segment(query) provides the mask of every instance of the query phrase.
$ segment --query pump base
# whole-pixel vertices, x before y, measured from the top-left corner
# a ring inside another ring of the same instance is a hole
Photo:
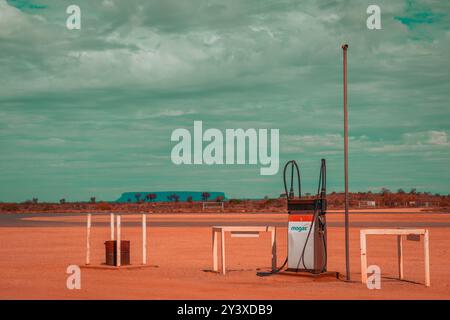
[[[304,269],[298,269],[298,271],[295,269],[289,269],[289,268],[279,273],[280,275],[284,274],[285,275],[296,276],[300,276],[316,278],[331,278],[340,279],[340,273],[335,271],[326,271],[318,273],[313,273],[308,271]]]

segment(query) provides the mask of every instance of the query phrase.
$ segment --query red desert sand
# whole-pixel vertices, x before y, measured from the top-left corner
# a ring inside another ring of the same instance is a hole
[[[280,224],[287,220],[287,214],[148,214],[148,263],[150,267],[139,269],[106,270],[81,268],[81,290],[70,290],[66,289],[67,267],[73,264],[83,266],[85,261],[86,217],[82,215],[74,216],[28,217],[24,214],[22,219],[39,220],[39,225],[26,227],[0,226],[0,299],[7,299],[450,299],[450,238],[449,229],[450,215],[429,213],[394,214],[372,213],[351,215],[352,227],[350,231],[351,269],[352,282],[344,282],[345,267],[343,215],[339,213],[328,214],[328,270],[340,272],[341,278],[280,274],[267,277],[258,277],[255,272],[269,270],[271,263],[270,234],[262,234],[260,238],[233,238],[226,236],[227,275],[211,272],[212,260],[211,225],[242,224]],[[392,236],[368,236],[368,263],[380,266],[382,273],[381,290],[370,290],[360,282],[359,230],[366,227],[375,228],[378,222],[383,223],[387,222],[399,227],[415,223],[427,226],[430,231],[430,253],[431,287],[424,287],[423,242],[404,241],[405,282],[397,280],[397,258],[396,238]],[[109,239],[109,215],[93,215],[91,265],[101,265],[104,261],[104,241]],[[131,263],[138,266],[141,261],[141,215],[122,215],[122,239],[131,241]],[[277,227],[278,265],[282,264],[286,255],[287,227]],[[67,223],[52,225],[51,221]],[[49,221],[48,225],[41,222]]]

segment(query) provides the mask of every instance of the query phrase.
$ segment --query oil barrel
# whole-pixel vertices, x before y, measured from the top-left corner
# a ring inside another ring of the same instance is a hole
[[[110,241],[105,241],[105,251],[106,265],[116,266],[117,264],[117,241],[115,240],[108,240]],[[121,265],[129,265],[130,263],[130,241],[126,240],[122,240],[121,243]]]

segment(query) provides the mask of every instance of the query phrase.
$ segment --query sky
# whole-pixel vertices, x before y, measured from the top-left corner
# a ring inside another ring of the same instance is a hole
[[[292,158],[300,162],[304,191],[313,192],[316,188],[321,157],[327,160],[328,191],[344,190],[343,169],[342,44],[348,42],[349,120],[349,191],[378,191],[383,187],[393,190],[400,188],[446,194],[450,191],[449,97],[450,93],[450,2],[436,0],[408,1],[376,0],[341,1],[247,0],[130,0],[0,0],[0,201],[23,201],[35,197],[42,201],[80,201],[95,196],[100,200],[115,200],[125,191],[205,190],[225,192],[229,198],[277,197],[282,191],[282,167],[276,175],[261,176],[260,165],[174,165],[169,157],[174,144],[170,139],[172,131],[178,128],[193,130],[193,121],[203,121],[203,127],[224,130],[230,128],[280,129],[280,164]],[[381,7],[381,30],[368,30],[366,8],[372,4]],[[77,4],[81,10],[81,30],[68,30],[66,7]]]

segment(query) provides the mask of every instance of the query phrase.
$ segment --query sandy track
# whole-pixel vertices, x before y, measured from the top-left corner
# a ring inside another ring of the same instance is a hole
[[[209,272],[211,265],[211,239],[210,228],[199,226],[182,227],[184,221],[207,222],[211,224],[252,223],[262,222],[269,223],[284,223],[287,216],[278,214],[256,215],[213,215],[149,215],[149,263],[159,267],[131,270],[104,270],[82,269],[82,290],[66,290],[66,267],[71,264],[84,264],[85,229],[83,216],[29,218],[64,222],[68,225],[36,226],[32,228],[14,227],[3,227],[0,221],[0,298],[5,299],[230,299],[440,299],[450,299],[450,237],[448,227],[430,226],[431,274],[431,288],[424,288],[423,279],[422,243],[405,241],[405,276],[410,282],[388,279],[396,276],[396,239],[388,236],[370,238],[368,244],[369,264],[378,264],[383,271],[382,290],[369,290],[358,282],[360,278],[359,255],[359,227],[351,228],[351,269],[354,282],[349,283],[329,278],[317,278],[283,275],[262,278],[255,276],[258,268],[266,270],[270,267],[270,244],[269,234],[257,239],[227,238],[227,265],[230,272],[225,276]],[[390,222],[401,226],[411,222],[429,223],[449,223],[450,215],[427,214],[398,215],[394,214],[372,215],[361,214],[352,218],[353,223]],[[329,257],[328,270],[344,272],[344,250],[343,227],[329,227],[328,237]],[[93,264],[101,264],[104,259],[103,241],[108,239],[107,217],[95,216],[96,226],[93,230]],[[132,241],[132,264],[140,262],[140,229],[138,225],[138,215],[124,217],[128,222],[123,229],[123,237]],[[278,264],[282,263],[286,254],[286,228],[280,227],[278,231]],[[328,215],[329,223],[342,224],[342,214]],[[157,227],[152,221],[169,221],[173,226]]]

